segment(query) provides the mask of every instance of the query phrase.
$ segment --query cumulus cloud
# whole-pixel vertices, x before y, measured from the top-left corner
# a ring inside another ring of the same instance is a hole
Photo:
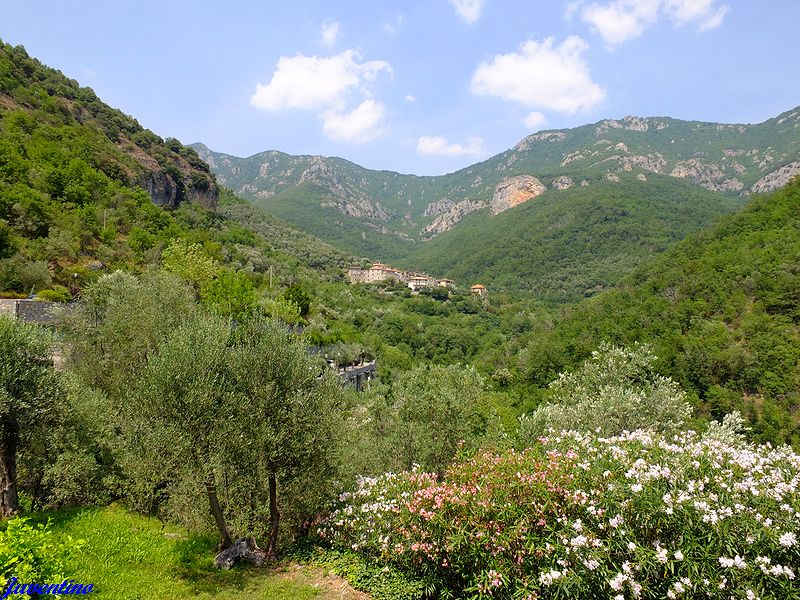
[[[660,6],[660,0],[618,0],[604,5],[593,3],[583,9],[582,16],[583,20],[591,24],[594,29],[599,33],[608,44],[615,45],[637,37],[642,34],[645,28],[657,19]]]
[[[334,21],[325,21],[321,27],[321,38],[320,40],[323,45],[327,47],[331,47],[335,45],[338,36],[340,31],[340,26],[338,22]]]
[[[406,100],[404,101],[411,103],[416,102],[417,98],[413,95],[411,94],[407,94],[404,99]]]
[[[354,50],[347,50],[337,55],[325,57],[298,55],[290,58],[281,57],[270,82],[265,85],[258,82],[255,93],[251,98],[251,104],[258,108],[274,111],[286,108],[316,109],[340,102],[351,88],[360,88],[364,82],[373,81],[381,71],[392,72],[391,66],[385,61],[356,62],[361,58]]]
[[[604,41],[611,46],[615,46],[641,35],[645,29],[662,17],[667,17],[680,27],[689,24],[696,24],[700,32],[719,27],[730,8],[726,5],[717,6],[717,0],[613,0],[605,3],[593,2],[589,4],[571,2],[567,7],[567,17],[580,10],[581,18],[603,37]]]
[[[528,114],[524,121],[525,126],[529,129],[535,131],[541,129],[542,126],[546,125],[548,121],[546,117],[542,113],[537,111],[533,111]]]
[[[269,83],[265,84],[258,83],[250,102],[255,107],[274,112],[285,109],[299,109],[316,111],[322,119],[324,132],[334,139],[357,142],[369,141],[382,132],[381,120],[385,112],[383,105],[371,99],[372,94],[368,84],[374,81],[381,72],[392,74],[391,65],[384,61],[373,61],[361,62],[361,57],[355,50],[347,50],[339,54],[328,57],[306,56],[301,54],[293,57],[281,57]],[[367,98],[354,109],[348,111],[348,102],[353,96]],[[372,132],[366,130],[371,126]]]
[[[467,23],[471,24],[477,21],[480,17],[486,0],[449,0],[451,5],[453,6],[458,16]]]
[[[422,155],[435,156],[446,156],[450,157],[459,156],[468,156],[477,157],[485,154],[484,145],[484,141],[479,137],[471,137],[467,138],[465,144],[451,143],[445,138],[441,136],[423,136],[418,139],[417,152]]]
[[[582,57],[588,46],[579,36],[571,36],[557,47],[552,37],[541,42],[530,40],[522,45],[519,52],[497,55],[490,61],[481,63],[474,73],[471,82],[471,91],[476,94],[492,96],[516,102],[530,108],[542,108],[567,113],[590,109],[600,103],[605,97],[605,91],[592,81],[588,66]]]
[[[373,140],[386,131],[383,123],[386,110],[384,106],[371,98],[360,103],[356,108],[349,112],[332,109],[323,113],[323,130],[330,138],[339,141],[362,143]]]

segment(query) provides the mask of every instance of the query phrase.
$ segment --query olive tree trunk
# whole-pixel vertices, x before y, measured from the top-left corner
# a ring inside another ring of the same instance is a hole
[[[205,484],[208,497],[212,513],[220,534],[220,543],[221,549],[226,549],[230,547],[232,543],[231,539],[220,504],[218,499],[215,480],[212,474],[207,477]]]
[[[280,514],[278,509],[277,496],[277,482],[275,473],[270,473],[268,480],[269,491],[270,528],[266,552],[268,557],[271,561],[277,557],[277,548],[280,520]]]
[[[17,478],[16,471],[17,440],[13,432],[9,432],[6,428],[2,428],[6,430],[0,439],[0,519],[10,518],[17,513],[18,509]]]

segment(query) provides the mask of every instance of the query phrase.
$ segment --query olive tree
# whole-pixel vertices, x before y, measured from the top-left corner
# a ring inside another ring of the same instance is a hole
[[[203,315],[181,326],[150,356],[124,407],[126,414],[125,429],[131,461],[127,464],[130,476],[147,480],[149,489],[157,489],[160,481],[173,483],[188,472],[204,485],[211,513],[219,531],[221,547],[231,546],[231,538],[217,492],[220,457],[227,443],[231,420],[241,419],[235,402],[231,402],[230,381],[226,375],[225,356],[230,323],[226,318]]]
[[[103,276],[83,290],[79,303],[62,317],[67,342],[66,349],[67,366],[86,383],[106,393],[112,402],[121,403],[147,359],[172,332],[183,323],[191,319],[197,307],[192,289],[178,277],[161,271],[150,272],[137,276],[120,271]]]
[[[29,325],[8,316],[0,316],[0,518],[8,518],[18,511],[17,474],[17,454],[38,435],[45,433],[47,426],[53,422],[59,413],[59,405],[63,395],[59,376],[54,370],[50,354],[51,337],[47,331],[34,325]]]
[[[145,488],[162,478],[174,486],[193,482],[202,485],[224,548],[231,544],[231,532],[267,538],[266,554],[276,556],[281,520],[281,505],[293,516],[311,516],[331,489],[327,484],[335,474],[341,384],[308,352],[305,343],[281,324],[256,315],[236,324],[222,317],[200,314],[191,322],[179,327],[150,358],[126,404],[130,455],[139,458],[137,477],[149,479]]]
[[[521,445],[527,445],[549,430],[601,431],[604,435],[614,435],[626,430],[647,429],[669,432],[679,429],[691,414],[685,393],[676,382],[655,372],[654,366],[656,357],[647,346],[641,345],[625,348],[604,344],[575,371],[561,374],[550,384],[548,401],[540,406],[531,414],[520,417],[519,438]]]
[[[367,462],[364,457],[353,457],[371,471],[397,470],[410,469],[415,464],[442,474],[461,448],[474,449],[499,432],[499,423],[493,410],[485,398],[485,381],[473,367],[422,365],[402,374],[389,389],[378,390],[367,397],[369,404],[357,443],[366,441],[368,447],[360,452],[377,454],[372,461]]]

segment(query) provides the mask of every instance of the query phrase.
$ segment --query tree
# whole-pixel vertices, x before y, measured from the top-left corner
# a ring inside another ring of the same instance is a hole
[[[224,548],[230,545],[232,532],[267,537],[267,555],[276,556],[283,505],[289,513],[307,518],[321,507],[336,469],[337,424],[341,383],[307,352],[304,342],[281,324],[255,315],[233,326],[230,320],[219,316],[201,314],[175,331],[147,361],[147,365],[127,404],[127,438],[132,457],[138,456],[136,476],[147,480],[145,488],[162,479],[172,486],[202,484]]]
[[[286,289],[283,296],[284,300],[294,303],[299,308],[301,317],[307,317],[310,311],[311,298],[307,291],[299,284],[293,284]]]
[[[27,442],[51,422],[57,414],[62,392],[58,374],[54,371],[50,354],[51,338],[47,331],[6,316],[0,316],[0,408],[0,518],[8,518],[18,511],[17,477],[17,455]]]
[[[207,254],[200,244],[190,243],[183,239],[176,239],[162,251],[162,263],[165,270],[183,278],[192,284],[197,291],[209,284],[219,272],[220,267],[216,260]]]
[[[520,420],[519,438],[523,445],[531,444],[538,436],[546,434],[548,429],[586,431],[600,430],[604,435],[616,435],[625,430],[650,429],[668,432],[678,430],[692,413],[685,394],[675,381],[657,374],[654,369],[656,357],[647,346],[638,345],[628,348],[618,347],[603,343],[575,372],[561,374],[549,387],[550,395],[549,402],[540,406],[530,415],[523,415]]]
[[[216,277],[201,289],[200,296],[205,304],[221,314],[228,315],[237,318],[254,309],[257,303],[254,289],[250,280],[242,273],[235,273],[223,268]]]
[[[296,527],[316,515],[327,499],[337,472],[337,459],[342,427],[342,384],[321,360],[309,354],[305,342],[279,322],[256,316],[238,326],[232,335],[228,356],[228,365],[240,416],[238,420],[228,422],[232,430],[227,433],[228,439],[242,439],[248,442],[230,447],[229,464],[234,464],[249,483],[249,502],[238,501],[243,510],[253,506],[249,520],[264,523],[268,519],[267,555],[274,557],[277,551],[282,512],[288,513]],[[261,505],[269,507],[267,516],[260,509]],[[266,480],[267,498],[262,497]]]
[[[190,320],[197,309],[192,290],[179,277],[163,272],[148,272],[139,277],[119,271],[102,277],[83,291],[80,304],[64,315],[64,328],[68,342],[66,352],[68,365],[84,382],[105,392],[114,403],[122,404],[133,382],[151,354],[183,323]]]
[[[203,482],[211,511],[220,535],[220,545],[225,548],[231,546],[231,538],[217,494],[217,475],[221,450],[228,442],[226,435],[227,424],[245,416],[237,414],[235,403],[230,402],[229,382],[225,372],[225,352],[231,322],[221,317],[203,315],[179,327],[150,357],[126,405],[127,419],[126,434],[129,448],[134,456],[142,457],[153,451],[162,457],[154,479],[174,480],[188,473]],[[151,470],[143,475],[153,475],[154,461],[142,461],[142,465]]]
[[[374,397],[369,421],[372,429],[372,442],[382,460],[379,471],[411,469],[414,464],[442,474],[458,452],[460,445],[473,450],[490,434],[492,427],[497,421],[484,397],[485,383],[481,375],[472,367],[423,365],[399,376],[389,391]]]

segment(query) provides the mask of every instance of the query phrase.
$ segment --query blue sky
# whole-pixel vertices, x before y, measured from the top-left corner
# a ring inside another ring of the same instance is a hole
[[[430,0],[415,2],[216,2],[171,0],[126,2],[0,0],[0,37],[8,43],[25,45],[29,53],[93,89],[104,101],[128,113],[163,137],[173,136],[186,143],[202,141],[215,150],[241,156],[274,149],[296,154],[338,155],[368,167],[423,174],[450,172],[502,151],[538,129],[569,127],[630,114],[741,123],[760,122],[800,104],[799,42],[800,0]]]

